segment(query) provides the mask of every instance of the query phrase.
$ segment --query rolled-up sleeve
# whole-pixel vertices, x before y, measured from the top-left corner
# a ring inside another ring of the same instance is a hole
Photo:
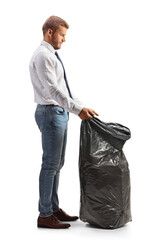
[[[69,112],[73,113],[77,115],[81,112],[82,108],[83,108],[82,105],[77,103],[74,99],[70,98],[71,97],[65,93],[67,92],[64,91],[58,86],[55,68],[56,68],[56,62],[52,61],[54,60],[50,58],[50,55],[48,55],[43,52],[39,52],[36,57],[35,60],[35,66],[36,72],[41,83],[45,90],[46,90],[53,100],[54,100],[61,106]]]

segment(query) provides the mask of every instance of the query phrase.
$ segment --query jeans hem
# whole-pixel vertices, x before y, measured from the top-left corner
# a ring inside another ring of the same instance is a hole
[[[58,210],[53,210],[53,213],[55,213],[59,211],[60,209],[59,207]]]
[[[40,214],[39,216],[44,218],[47,217],[54,215],[52,214],[54,213],[50,214],[46,214],[48,215]]]

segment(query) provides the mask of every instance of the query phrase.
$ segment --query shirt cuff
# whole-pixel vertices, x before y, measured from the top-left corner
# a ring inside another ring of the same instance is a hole
[[[80,115],[79,114],[83,108],[84,107],[77,104],[76,103],[70,112],[76,115]]]

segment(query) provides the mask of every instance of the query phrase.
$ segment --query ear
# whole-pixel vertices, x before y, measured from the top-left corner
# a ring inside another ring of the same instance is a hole
[[[51,36],[53,31],[52,29],[48,29],[47,34],[48,32],[48,36]]]

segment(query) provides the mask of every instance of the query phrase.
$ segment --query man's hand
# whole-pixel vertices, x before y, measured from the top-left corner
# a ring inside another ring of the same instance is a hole
[[[98,116],[98,112],[97,114],[94,110],[87,108],[83,108],[79,114],[78,116],[83,120],[88,119],[92,119],[93,118],[93,114],[94,115]]]

